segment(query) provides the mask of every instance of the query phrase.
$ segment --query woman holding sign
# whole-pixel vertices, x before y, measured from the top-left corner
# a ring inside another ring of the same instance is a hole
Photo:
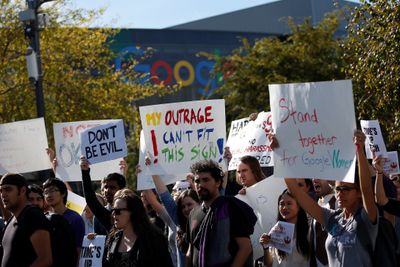
[[[151,223],[141,200],[134,192],[128,189],[121,189],[115,194],[113,203],[112,214],[114,221],[114,226],[109,234],[106,246],[107,250],[105,258],[102,265],[106,267],[123,266],[146,267],[157,267],[162,266],[171,267],[173,266],[171,258],[169,254],[167,241],[163,233],[156,228]]]
[[[335,188],[336,198],[338,202],[339,209],[333,210],[321,207],[304,192],[298,186],[295,179],[284,179],[291,193],[299,203],[302,208],[320,223],[325,228],[328,233],[328,237],[325,244],[327,251],[329,266],[342,266],[346,267],[363,266],[367,267],[372,266],[371,256],[368,252],[368,247],[374,246],[378,231],[377,214],[377,208],[375,205],[373,191],[369,169],[364,148],[365,135],[360,131],[355,131],[353,140],[357,148],[356,152],[358,165],[358,176],[356,172],[355,184],[340,181],[336,181]]]
[[[278,198],[278,212],[277,221],[287,222],[295,225],[294,228],[294,234],[293,239],[287,237],[286,242],[294,244],[291,254],[275,248],[269,248],[271,240],[271,235],[266,233],[262,234],[259,241],[264,248],[264,263],[266,267],[277,266],[284,266],[309,267],[310,263],[310,245],[307,237],[309,228],[307,216],[304,210],[299,205],[290,193],[286,189]]]

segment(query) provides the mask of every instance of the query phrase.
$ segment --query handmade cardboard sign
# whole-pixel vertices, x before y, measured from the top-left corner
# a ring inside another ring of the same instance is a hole
[[[46,148],[48,148],[47,136],[43,117],[38,119],[26,120],[3,124],[0,124],[0,174],[11,173],[22,173],[42,170],[52,168],[48,157],[46,153]]]
[[[373,155],[372,151],[374,151],[376,156],[380,156],[387,157],[387,153],[386,148],[381,130],[380,125],[378,120],[361,120],[360,122],[361,128],[364,133],[367,137],[365,141],[365,149],[367,157],[367,158],[372,159]]]
[[[188,172],[191,164],[203,159],[212,160],[222,163],[225,143],[225,137],[226,133],[225,124],[225,111],[224,100],[208,100],[206,101],[193,101],[140,107],[140,114],[146,147],[148,148],[147,152],[152,160],[152,164],[144,172],[144,174],[178,174]]]
[[[118,120],[93,120],[91,121],[83,121],[59,123],[54,123],[53,126],[56,154],[58,165],[56,169],[56,176],[65,181],[82,181],[82,176],[79,164],[81,153],[79,136],[81,132],[87,129],[112,122],[116,122]],[[120,172],[119,165],[119,160],[113,160],[96,164],[95,168],[91,168],[91,176],[92,180],[100,180],[110,173],[115,172]]]
[[[228,146],[232,154],[232,158],[229,164],[228,170],[235,170],[242,156],[249,155],[257,158],[262,167],[273,166],[272,151],[269,146],[269,142],[267,137],[272,127],[271,112],[260,112],[254,122],[246,118],[238,120],[232,121],[227,143]]]
[[[93,238],[95,239],[89,240],[86,235],[83,240],[80,256],[79,265],[79,267],[87,267],[102,266],[102,262],[104,250],[106,236],[102,235],[97,235]]]
[[[97,126],[92,128],[88,128],[80,133],[80,142],[81,154],[85,156],[88,161],[92,164],[94,164],[124,157],[127,155],[127,147],[125,139],[125,134],[123,121],[119,119],[119,121]]]
[[[269,85],[270,102],[272,114],[272,124],[280,146],[274,150],[274,175],[278,177],[297,178],[301,177],[312,178],[317,178],[350,182],[354,181],[356,147],[353,143],[353,136],[356,126],[351,80],[338,81],[292,84],[281,84]]]

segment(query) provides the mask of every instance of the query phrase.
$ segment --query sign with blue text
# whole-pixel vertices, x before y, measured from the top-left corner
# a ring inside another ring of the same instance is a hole
[[[84,155],[90,164],[94,164],[121,158],[127,155],[127,147],[125,138],[125,134],[124,125],[122,120],[117,120],[119,121],[109,123],[104,125],[100,125],[95,127],[86,129],[80,133],[80,142],[81,154]]]
[[[152,164],[144,172],[144,174],[180,174],[188,172],[191,164],[203,159],[212,160],[224,164],[223,155],[225,143],[226,130],[225,125],[225,109],[224,100],[208,100],[206,101],[195,101],[175,103],[140,107],[140,112],[141,120],[147,152],[152,160]]]
[[[356,126],[351,80],[337,81],[291,84],[279,84],[269,85],[270,103],[272,115],[272,124],[280,146],[274,150],[274,176],[290,178],[316,178],[349,182],[354,182],[356,147],[353,143],[353,136]]]
[[[56,176],[65,181],[82,181],[82,176],[79,164],[81,154],[79,137],[81,132],[87,129],[112,122],[116,122],[118,120],[92,120],[88,121],[82,121],[58,123],[54,123],[53,126],[55,145],[57,161]],[[96,164],[96,167],[91,169],[91,174],[92,180],[100,180],[112,172],[120,172],[119,163],[119,159]]]

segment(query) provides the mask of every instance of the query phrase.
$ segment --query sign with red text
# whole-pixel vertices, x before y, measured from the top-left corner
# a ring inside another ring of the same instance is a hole
[[[144,134],[142,129],[140,136],[140,142],[139,161],[138,165],[139,165],[142,171],[138,173],[137,178],[137,190],[143,190],[156,188],[154,183],[151,175],[145,175],[144,173],[149,171],[147,170],[150,166],[146,166],[145,162],[146,152],[147,151],[144,139]],[[183,179],[186,175],[187,174],[184,174],[180,175],[164,175],[160,176],[165,185],[171,184]]]
[[[282,221],[278,221],[270,231],[268,234],[271,236],[271,240],[269,244],[270,246],[290,254],[291,252],[292,254],[293,244],[294,246],[293,241],[295,225],[292,223],[290,223]]]
[[[394,173],[398,173],[400,171],[399,168],[399,164],[398,155],[397,151],[389,151],[386,156],[387,156],[384,160],[384,164],[383,169],[384,167],[384,172],[388,174]]]
[[[125,134],[124,125],[122,120],[117,120],[119,121],[86,129],[80,133],[81,150],[81,154],[84,155],[90,164],[95,164],[101,162],[109,161],[115,159],[124,158],[127,154],[127,147],[125,139]]]
[[[242,156],[249,155],[257,158],[260,163],[261,167],[273,166],[272,151],[269,146],[268,135],[271,130],[272,125],[271,114],[270,112],[260,112],[255,121],[249,120],[248,118],[232,121],[227,143],[228,148],[229,147],[232,154],[232,158],[229,164],[228,170],[236,170],[236,168],[239,163]]]
[[[350,182],[354,181],[356,147],[353,142],[353,136],[356,125],[352,91],[352,85],[350,80],[310,83],[269,85],[270,103],[272,115],[272,124],[280,146],[274,150],[274,176],[290,178],[317,178]]]
[[[52,168],[48,157],[46,153],[46,149],[48,146],[47,137],[44,120],[43,118],[38,118],[36,119],[20,121],[10,123],[0,124],[0,174],[11,173],[22,173],[42,170]]]
[[[79,164],[81,154],[79,137],[81,132],[89,128],[92,128],[101,125],[118,121],[116,120],[92,120],[90,121],[83,121],[59,123],[54,123],[53,126],[55,145],[57,161],[56,176],[65,181],[82,181],[82,176]],[[96,164],[95,168],[91,168],[91,176],[92,180],[100,180],[110,173],[115,172],[120,172],[119,165],[119,160],[114,160]]]
[[[262,247],[259,243],[259,237],[270,229],[275,225],[278,211],[278,201],[279,195],[281,195],[286,188],[284,180],[275,178],[274,175],[266,178],[250,187],[246,188],[246,195],[237,194],[235,197],[245,202],[252,208],[258,219],[254,229],[253,235],[250,236],[253,249],[253,256],[254,260],[263,256],[263,251]]]
[[[226,132],[225,125],[225,109],[224,100],[209,100],[205,101],[193,101],[140,107],[140,112],[141,120],[147,152],[152,160],[152,164],[146,170],[144,174],[179,174],[189,172],[189,168],[191,164],[200,160],[207,159],[223,163],[223,156]]]
[[[382,155],[383,157],[387,157],[387,152],[383,137],[381,130],[380,125],[378,120],[362,120],[361,119],[360,124],[362,130],[366,136],[365,145],[365,149],[367,157],[367,158],[372,159],[373,155],[372,151],[374,151],[376,156],[378,156]]]

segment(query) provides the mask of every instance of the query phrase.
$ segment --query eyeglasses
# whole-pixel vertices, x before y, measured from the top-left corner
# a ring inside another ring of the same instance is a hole
[[[113,213],[115,213],[115,215],[120,215],[122,211],[129,211],[129,209],[125,208],[112,208],[111,211]]]
[[[347,192],[351,190],[355,189],[355,187],[347,186],[336,186],[338,187],[334,187],[334,189],[336,193],[343,192]]]
[[[48,195],[55,192],[59,192],[60,190],[56,188],[48,188],[50,189],[45,189],[43,192],[44,195]]]

